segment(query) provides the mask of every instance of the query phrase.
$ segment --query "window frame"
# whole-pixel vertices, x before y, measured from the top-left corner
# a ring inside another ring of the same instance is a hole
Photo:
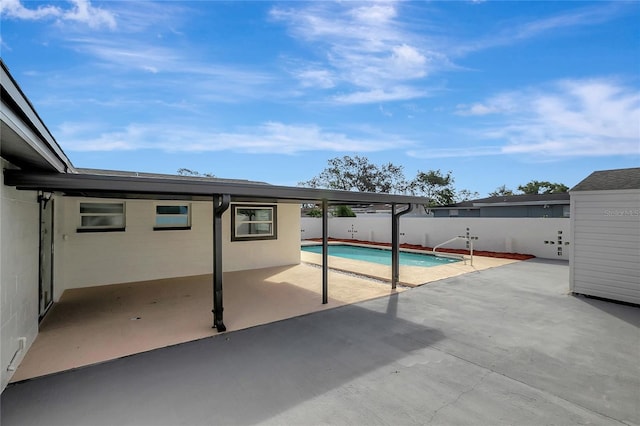
[[[75,232],[79,233],[108,232],[124,232],[126,229],[126,203],[123,201],[78,201],[78,226]],[[83,217],[119,217],[122,216],[122,225],[83,225]],[[118,205],[122,206],[122,212],[120,213],[99,212],[91,213],[82,213],[83,205],[93,205]]]
[[[154,223],[153,230],[156,231],[179,230],[191,230],[192,222],[192,203],[155,203],[154,206],[155,210],[154,217]],[[158,208],[161,207],[183,207],[183,206],[187,208],[187,214],[166,214],[166,216],[173,216],[177,217],[186,216],[187,221],[187,225],[177,225],[173,224],[169,225],[158,225],[158,217],[164,215],[158,213]]]
[[[233,204],[231,207],[231,241],[249,241],[272,240],[277,240],[277,204]],[[270,221],[242,221],[242,223],[251,223],[260,224],[267,223],[271,224],[271,234],[255,234],[237,235],[237,211],[240,209],[253,209],[257,210],[266,209],[270,209],[272,212]]]

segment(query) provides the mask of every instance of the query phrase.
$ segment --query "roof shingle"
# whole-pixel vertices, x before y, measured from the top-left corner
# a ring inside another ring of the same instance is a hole
[[[575,186],[569,191],[589,191],[612,190],[640,189],[640,168],[629,168],[625,169],[619,169],[599,171],[594,172]]]

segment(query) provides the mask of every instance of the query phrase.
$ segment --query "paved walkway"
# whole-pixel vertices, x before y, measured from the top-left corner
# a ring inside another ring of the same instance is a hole
[[[42,424],[47,425],[353,424],[359,425],[450,424],[496,425],[585,424],[611,425],[640,424],[639,308],[568,295],[568,264],[533,260],[450,278],[395,295],[200,340],[9,386],[1,396],[1,426]]]

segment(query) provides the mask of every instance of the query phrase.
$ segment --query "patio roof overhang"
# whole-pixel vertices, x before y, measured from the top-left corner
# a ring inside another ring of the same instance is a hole
[[[287,203],[298,203],[313,202],[322,204],[322,239],[323,251],[322,274],[322,304],[328,302],[328,212],[330,204],[389,203],[392,207],[391,227],[392,231],[392,268],[391,285],[395,290],[399,277],[399,221],[401,216],[409,212],[415,204],[428,204],[428,198],[412,196],[269,185],[264,183],[181,176],[138,174],[119,172],[105,173],[105,171],[69,173],[56,173],[28,170],[6,170],[4,172],[4,184],[18,189],[60,193],[69,196],[98,197],[133,199],[158,199],[199,200],[212,202],[214,210],[213,221],[213,290],[214,295],[213,306],[214,321],[212,326],[221,332],[226,330],[223,320],[223,302],[222,291],[223,285],[222,262],[222,215],[233,201],[253,201]],[[400,212],[397,207],[404,204],[408,206]]]
[[[72,196],[148,199],[173,199],[210,200],[213,194],[228,194],[233,201],[267,200],[275,202],[293,203],[326,201],[331,204],[347,203],[428,204],[428,198],[414,196],[359,192],[271,185],[257,182],[230,181],[202,178],[164,175],[161,177],[112,175],[92,173],[50,173],[37,171],[5,170],[5,184],[21,190],[38,190],[48,192],[58,192]]]

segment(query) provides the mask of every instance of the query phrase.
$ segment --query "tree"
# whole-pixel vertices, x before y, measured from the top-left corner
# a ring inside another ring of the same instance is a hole
[[[569,189],[569,187],[561,183],[553,183],[546,181],[541,181],[534,180],[524,185],[518,186],[518,190],[522,191],[525,194],[547,194],[567,192]]]
[[[380,166],[370,163],[366,157],[354,156],[356,157],[344,156],[328,160],[328,166],[317,176],[307,181],[298,183],[302,186],[317,188],[325,188],[352,191],[386,193],[401,193],[405,191],[407,184],[401,166],[396,166],[390,163]]]
[[[356,217],[356,215],[350,207],[346,205],[339,205],[337,206],[336,206],[332,214],[333,216],[338,217]]]
[[[200,173],[200,172],[185,168],[181,168],[177,170],[178,175],[184,176],[203,177],[207,177],[211,178],[215,177],[215,175],[209,172],[205,173]]]
[[[323,214],[321,209],[314,207],[307,212],[307,216],[317,218],[322,217]]]
[[[471,191],[467,189],[463,189],[461,190],[456,192],[455,197],[455,201],[458,202],[462,202],[471,200],[475,199],[479,197],[479,193],[475,191]]]
[[[507,188],[506,185],[502,185],[492,192],[488,193],[490,197],[499,196],[509,196],[514,195],[512,190]]]
[[[429,199],[428,207],[447,205],[453,203],[455,198],[455,191],[453,187],[454,180],[450,171],[444,174],[439,170],[431,170],[424,172],[419,171],[414,179],[410,182],[409,187],[412,194],[424,196]]]

